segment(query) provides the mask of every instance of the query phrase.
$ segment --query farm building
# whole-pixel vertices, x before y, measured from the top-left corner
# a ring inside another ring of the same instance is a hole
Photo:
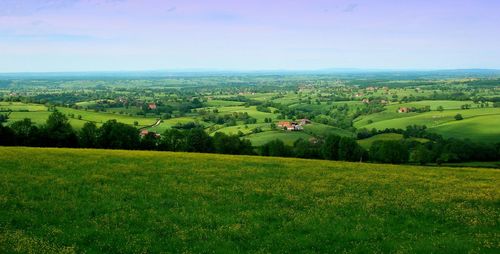
[[[304,119],[306,118],[302,119],[299,119],[298,121],[300,126],[301,124],[302,126],[305,125],[309,124],[312,122],[308,119]]]
[[[303,130],[303,125],[311,123],[310,120],[306,119],[300,119],[298,123],[297,122],[285,121],[280,121],[277,126],[285,130],[290,131],[299,131]]]
[[[141,130],[140,135],[142,137],[143,137],[149,134],[149,131],[145,129],[143,130]]]
[[[410,112],[410,108],[406,107],[401,107],[398,109],[398,113],[409,113]]]
[[[154,103],[149,103],[148,105],[148,109],[152,110],[156,110],[157,109],[157,105]]]
[[[154,134],[156,138],[160,138],[161,135],[154,132],[151,132],[145,129],[143,129],[142,131],[141,129],[140,136],[143,137],[144,137],[150,134],[150,133]]]
[[[371,101],[367,98],[365,98],[362,100],[362,102],[367,104]]]

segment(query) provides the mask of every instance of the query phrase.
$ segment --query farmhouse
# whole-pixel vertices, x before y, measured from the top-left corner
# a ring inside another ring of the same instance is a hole
[[[367,104],[371,101],[367,98],[365,98],[362,100],[362,102]]]
[[[410,108],[406,107],[400,107],[398,111],[398,113],[409,113],[410,112]]]
[[[303,129],[303,127],[295,122],[287,121],[280,121],[277,126],[285,130],[290,131],[299,131]]]
[[[148,105],[148,109],[152,110],[156,110],[157,109],[157,105],[154,103],[149,103]]]
[[[308,119],[303,118],[305,119],[299,119],[299,121],[298,119],[299,125],[303,126],[304,125],[310,124],[312,122]]]
[[[144,137],[150,134],[151,133],[152,135],[153,133],[156,138],[160,138],[161,135],[154,132],[149,132],[148,130],[144,129],[142,131],[141,129],[140,135],[139,133],[140,137]]]

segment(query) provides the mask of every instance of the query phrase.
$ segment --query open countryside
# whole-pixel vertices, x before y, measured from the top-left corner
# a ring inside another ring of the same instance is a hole
[[[220,0],[0,0],[0,254],[145,253],[221,254],[228,253],[344,253],[408,254],[413,253],[500,254],[500,1],[486,0],[384,0],[372,1],[338,0],[262,0],[242,1]]]

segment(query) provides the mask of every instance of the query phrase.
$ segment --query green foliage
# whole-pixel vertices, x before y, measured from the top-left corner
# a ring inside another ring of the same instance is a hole
[[[97,148],[98,146],[98,139],[99,131],[95,123],[91,122],[86,122],[83,127],[80,131],[78,137],[79,135],[79,142],[81,147],[92,148]]]
[[[213,136],[213,142],[215,149],[215,153],[228,154],[254,154],[252,145],[249,140],[245,139],[240,139],[239,135],[228,135],[224,133],[218,132]]]
[[[261,147],[260,148],[260,155],[265,156],[286,157],[291,155],[291,148],[285,145],[284,142],[278,139],[276,139],[267,143]]]
[[[137,149],[140,143],[138,130],[131,126],[121,123],[120,123],[115,120],[109,120],[101,126],[99,130],[98,139],[98,145],[100,148],[117,149]]]
[[[354,138],[342,136],[334,135],[329,135],[324,141],[323,145],[321,149],[322,153],[324,159],[331,160],[354,161],[361,161],[367,157],[364,149],[358,144]]]
[[[46,123],[43,127],[42,130],[44,138],[44,146],[55,147],[74,147],[78,146],[78,138],[75,132],[69,122],[67,117],[59,111],[54,111],[48,118]]]
[[[369,152],[369,156],[370,160],[378,162],[387,163],[391,163],[395,164],[408,162],[409,158],[408,146],[404,142],[398,141],[377,141],[372,144]]]

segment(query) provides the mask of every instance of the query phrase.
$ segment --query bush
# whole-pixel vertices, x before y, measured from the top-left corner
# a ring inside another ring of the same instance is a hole
[[[386,163],[391,163],[395,164],[408,162],[409,156],[408,147],[404,142],[398,141],[376,141],[371,145],[369,156],[371,161]]]

